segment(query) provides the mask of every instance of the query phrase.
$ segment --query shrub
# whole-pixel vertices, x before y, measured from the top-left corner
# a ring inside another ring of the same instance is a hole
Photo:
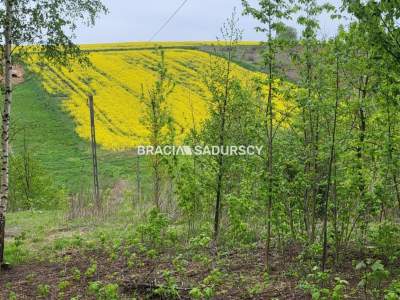
[[[385,300],[395,300],[400,299],[400,279],[398,279],[393,281],[385,292]]]
[[[178,299],[179,295],[178,288],[176,280],[169,271],[164,271],[163,273],[163,277],[165,281],[165,283],[160,285],[154,292],[155,294],[167,299]]]
[[[390,275],[389,271],[385,270],[384,266],[380,260],[374,261],[371,259],[367,259],[366,261],[362,261],[358,263],[355,267],[357,271],[361,272],[361,280],[358,284],[358,287],[362,289],[364,293],[365,298],[368,298],[369,295],[373,295],[373,299],[381,299],[383,291],[382,286],[383,281],[387,279]]]
[[[400,254],[400,230],[399,226],[390,222],[386,221],[378,225],[377,227],[370,231],[369,237],[373,246],[375,247],[378,255],[382,255],[388,257],[390,261],[394,261]]]
[[[47,298],[49,296],[50,292],[50,286],[46,284],[39,284],[37,287],[37,293],[39,297]]]
[[[140,225],[137,230],[140,235],[143,242],[148,242],[154,247],[162,245],[163,237],[166,230],[169,224],[169,221],[165,215],[160,212],[156,209],[151,209],[148,219],[146,223]]]
[[[90,282],[88,288],[88,292],[90,295],[94,295],[97,299],[102,300],[116,300],[120,299],[118,291],[119,287],[118,284],[113,284],[109,283],[104,285],[101,281]]]
[[[64,206],[66,197],[63,190],[56,188],[52,179],[45,171],[37,160],[28,152],[21,155],[15,155],[11,156],[10,168],[10,196],[9,209],[12,211],[20,210],[43,209],[54,209]]]

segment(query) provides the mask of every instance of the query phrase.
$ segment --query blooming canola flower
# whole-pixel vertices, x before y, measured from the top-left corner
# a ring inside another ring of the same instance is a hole
[[[32,58],[28,63],[31,70],[39,74],[42,78],[43,86],[48,93],[63,98],[62,106],[71,116],[75,122],[77,134],[83,139],[90,140],[90,127],[89,110],[87,104],[87,98],[89,94],[94,95],[96,135],[96,140],[103,148],[111,150],[125,150],[134,148],[140,145],[150,144],[149,139],[150,133],[144,123],[145,106],[141,100],[141,93],[151,88],[157,78],[156,66],[159,62],[160,56],[152,49],[142,49],[140,45],[136,45],[138,49],[134,49],[134,43],[127,43],[126,49],[121,51],[125,44],[114,44],[116,51],[112,50],[113,45],[87,45],[82,48],[86,50],[94,49],[88,55],[93,66],[85,67],[75,63],[69,68],[58,67],[50,64],[44,64],[36,58]],[[182,142],[186,134],[194,127],[199,128],[208,117],[208,100],[210,96],[203,79],[206,72],[210,66],[210,54],[197,50],[189,49],[167,48],[165,52],[165,59],[169,74],[175,82],[175,86],[166,103],[175,122],[178,144]],[[249,81],[255,76],[262,76],[235,64],[233,70],[233,75],[244,81]],[[277,102],[277,106],[285,106],[284,100],[279,98]],[[224,59],[215,57],[213,59]]]

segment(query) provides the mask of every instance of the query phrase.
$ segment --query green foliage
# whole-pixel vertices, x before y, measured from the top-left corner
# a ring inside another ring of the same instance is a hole
[[[305,291],[310,294],[313,300],[327,300],[331,293],[329,289],[325,287],[327,283],[330,275],[326,272],[321,272],[318,267],[314,267],[311,273],[308,274],[306,279],[300,282],[299,287]]]
[[[203,293],[199,287],[195,287],[190,290],[189,294],[192,299],[194,299],[198,300],[203,298],[204,297]]]
[[[279,31],[276,37],[277,40],[279,40],[287,42],[293,42],[297,41],[297,30],[293,27],[289,26],[285,24],[282,24],[282,28]]]
[[[39,284],[37,287],[37,294],[39,297],[46,298],[49,296],[50,292],[50,286],[46,284]]]
[[[390,222],[386,221],[372,228],[369,232],[369,237],[373,246],[376,247],[376,255],[382,255],[386,257],[391,261],[395,261],[400,255],[400,229],[398,225]]]
[[[17,299],[17,294],[15,292],[11,291],[8,293],[8,297],[7,300],[17,300],[18,298]]]
[[[400,280],[398,279],[396,279],[392,281],[389,287],[385,290],[385,294],[384,299],[387,300],[396,300],[400,298]]]
[[[181,274],[186,270],[186,266],[188,265],[188,261],[186,259],[185,260],[181,254],[180,254],[172,260],[172,263],[174,267],[175,271]]]
[[[142,119],[145,125],[151,134],[150,138],[150,145],[157,146],[167,142],[170,132],[165,133],[164,130],[168,129],[171,117],[168,106],[165,105],[165,102],[173,91],[175,86],[175,84],[171,76],[168,72],[167,66],[165,60],[165,53],[162,49],[156,52],[160,55],[160,61],[156,67],[157,75],[157,80],[153,86],[147,91],[142,90],[141,99],[145,106],[146,110],[145,117]]]
[[[25,259],[29,257],[29,253],[26,248],[25,245],[26,238],[26,234],[27,233],[23,232],[22,233],[15,237],[13,242],[9,244],[5,251],[5,256],[7,257],[7,261],[14,264],[20,263],[24,261]]]
[[[345,291],[346,286],[349,284],[346,280],[340,279],[339,277],[335,277],[335,285],[332,291],[332,300],[341,300],[346,298]]]
[[[164,243],[164,239],[169,223],[169,221],[165,214],[161,213],[158,209],[155,208],[150,211],[146,223],[138,225],[137,231],[141,238],[142,242],[147,243],[153,247],[160,247]]]
[[[234,195],[228,195],[227,199],[228,209],[228,215],[230,222],[230,226],[227,235],[228,239],[237,243],[241,242],[245,244],[249,244],[256,240],[255,234],[252,230],[250,224],[246,222],[255,210],[255,203],[250,199],[238,197]]]
[[[210,246],[211,239],[209,236],[203,233],[200,234],[190,239],[189,244],[190,249],[195,250],[193,251],[198,251],[202,249],[208,248],[209,244]]]
[[[146,91],[143,90],[143,84],[140,98],[144,106],[144,116],[142,120],[145,127],[149,132],[148,143],[155,148],[167,144],[173,144],[175,141],[175,126],[173,118],[168,105],[165,104],[168,98],[174,90],[175,84],[170,74],[169,74],[165,60],[165,54],[162,49],[158,52],[160,56],[160,60],[156,67],[157,79],[151,87]],[[161,154],[151,155],[150,159],[151,163],[153,184],[153,198],[154,204],[159,210],[160,204],[161,188],[164,181],[164,177],[169,173],[173,173],[173,166],[165,167],[169,160]]]
[[[178,299],[179,297],[178,286],[175,278],[173,277],[171,272],[167,271],[163,271],[163,278],[165,282],[159,285],[154,291],[155,294],[167,299]]]
[[[345,289],[350,284],[345,280],[344,280],[339,277],[335,277],[332,286],[333,287],[329,287],[329,282],[330,274],[326,272],[322,272],[318,270],[318,267],[313,267],[312,273],[308,274],[306,280],[301,280],[299,287],[305,291],[311,296],[313,300],[326,300],[330,299],[335,300],[341,300],[346,299]]]
[[[97,272],[97,264],[96,262],[92,262],[90,266],[89,266],[85,272],[85,276],[89,277],[93,277]]]
[[[107,284],[101,289],[101,293],[104,295],[104,299],[107,300],[116,300],[120,299],[118,289],[119,289],[118,284]]]
[[[348,282],[337,277],[335,279],[335,284],[332,289],[325,287],[323,287],[317,284],[311,283],[307,281],[303,281],[300,286],[303,290],[310,294],[313,300],[326,300],[330,299],[335,300],[341,300],[346,299],[345,288],[348,284]]]
[[[265,287],[264,287],[263,283],[256,283],[251,287],[247,289],[247,293],[248,293],[250,297],[253,297],[259,294],[263,291]]]
[[[192,288],[189,293],[192,298],[195,299],[211,299],[214,297],[215,293],[216,287],[222,283],[223,275],[224,274],[217,269],[213,269],[202,281],[199,285],[199,286]]]
[[[65,196],[63,191],[56,188],[50,176],[48,176],[37,159],[36,159],[27,151],[22,155],[12,155],[10,163],[11,167],[10,174],[10,210],[45,209],[56,209],[64,206]]]
[[[71,285],[71,283],[69,281],[65,280],[63,281],[61,281],[58,285],[59,292],[60,291],[62,292],[68,289]]]
[[[206,276],[203,280],[203,283],[210,286],[214,286],[220,284],[222,281],[223,274],[220,270],[216,269],[213,269],[210,274]]]
[[[92,295],[96,296],[96,299],[101,300],[118,300],[120,299],[118,290],[119,288],[118,284],[110,284],[112,283],[107,284],[103,284],[103,283],[99,281],[94,281],[96,282],[90,282],[88,288],[88,293]]]
[[[15,1],[11,2],[11,13],[8,17],[12,20],[14,25],[11,34],[11,38],[16,45],[23,45],[30,44],[34,50],[22,48],[18,51],[14,51],[13,56],[22,55],[28,56],[34,53],[44,59],[60,64],[67,67],[72,60],[76,60],[83,64],[88,64],[88,59],[80,50],[79,46],[73,43],[76,29],[78,24],[94,25],[97,17],[102,14],[107,12],[106,7],[98,0],[92,0],[86,1],[80,0],[76,1],[48,2],[39,2],[32,6],[31,3],[24,1]],[[4,16],[6,12],[3,7],[0,14]],[[18,19],[18,23],[13,21]],[[47,29],[52,28],[52,30]]]
[[[381,299],[383,291],[382,284],[384,280],[388,279],[390,273],[386,270],[384,266],[379,259],[375,261],[371,259],[367,259],[367,260],[359,262],[355,267],[356,270],[361,273],[361,280],[358,284],[358,287],[363,290],[365,297],[371,296],[375,299]]]
[[[368,39],[371,44],[389,55],[398,63],[400,63],[400,48],[398,42],[400,36],[398,20],[400,15],[398,7],[399,7],[399,1],[397,0],[371,1],[373,0],[362,1],[347,0],[343,2],[347,5],[348,10],[357,17],[364,30],[368,32]]]
[[[81,272],[78,268],[74,267],[72,270],[72,274],[73,278],[75,281],[79,281],[81,278]]]

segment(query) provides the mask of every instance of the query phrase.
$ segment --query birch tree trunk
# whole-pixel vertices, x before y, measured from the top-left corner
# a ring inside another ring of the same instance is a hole
[[[5,230],[5,216],[9,194],[9,133],[10,119],[12,95],[12,86],[11,77],[12,69],[11,52],[12,48],[11,33],[11,1],[5,1],[6,9],[6,20],[4,30],[4,59],[5,63],[4,86],[5,93],[4,100],[4,105],[2,119],[2,163],[1,176],[0,199],[0,265],[2,266],[4,263]]]

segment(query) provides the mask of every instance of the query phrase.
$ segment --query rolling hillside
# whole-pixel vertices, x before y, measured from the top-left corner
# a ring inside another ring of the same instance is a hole
[[[96,122],[97,141],[104,148],[110,150],[123,150],[130,149],[138,145],[147,144],[148,133],[143,124],[143,105],[140,99],[141,91],[147,91],[151,86],[156,78],[156,73],[155,69],[159,60],[159,55],[154,50],[154,44],[144,43],[127,43],[125,44],[114,44],[84,45],[83,49],[89,52],[89,56],[93,66],[85,68],[77,64],[73,65],[70,70],[49,65],[44,66],[36,62],[30,64],[30,69],[41,76],[45,90],[55,98],[61,98],[63,107],[74,119],[76,126],[76,131],[81,138],[88,140],[90,135],[88,112],[86,101],[88,94],[93,94],[95,98]],[[168,100],[168,104],[176,123],[177,131],[182,139],[185,134],[193,125],[192,115],[195,115],[195,124],[201,124],[207,117],[207,90],[203,82],[205,72],[213,59],[219,60],[224,58],[215,57],[204,51],[198,51],[193,48],[207,45],[207,43],[164,43],[167,68],[176,85]],[[235,64],[234,69],[235,75],[249,84],[253,77],[262,75]],[[253,44],[249,41],[242,46]]]
[[[37,62],[27,65],[25,82],[16,86],[14,105],[15,116],[12,120],[13,141],[12,146],[15,153],[22,153],[25,139],[31,154],[43,167],[58,186],[63,186],[67,192],[76,192],[91,185],[92,176],[89,138],[90,134],[87,94],[95,94],[96,126],[97,140],[100,145],[98,153],[101,186],[111,186],[119,180],[136,176],[134,154],[131,149],[137,145],[147,143],[146,130],[142,124],[143,114],[139,93],[153,84],[155,77],[155,70],[159,57],[154,50],[155,44],[142,43],[82,45],[84,51],[88,51],[94,67],[84,68],[76,64],[69,70],[47,65],[41,67]],[[192,125],[192,111],[198,124],[207,117],[207,93],[203,80],[204,73],[210,62],[210,55],[204,47],[213,47],[208,43],[163,43],[167,66],[176,84],[174,92],[170,97],[169,105],[177,124],[181,140]],[[235,74],[246,82],[261,74],[235,64]],[[287,103],[283,98],[278,103],[283,112]],[[256,47],[250,43],[243,43],[240,47]],[[146,170],[144,157],[142,163],[142,173]],[[203,51],[195,50],[196,47],[203,47]],[[289,85],[280,83],[281,88]],[[148,174],[143,174],[144,182]]]

